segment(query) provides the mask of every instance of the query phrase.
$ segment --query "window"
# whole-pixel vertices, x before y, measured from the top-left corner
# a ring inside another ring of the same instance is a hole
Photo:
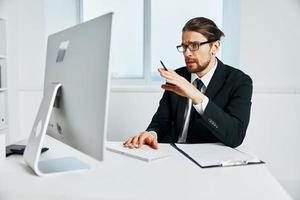
[[[127,83],[132,81],[136,84],[136,80],[141,80],[137,83],[155,83],[161,79],[157,71],[160,64],[159,60],[162,60],[168,68],[175,69],[185,65],[183,57],[176,49],[176,45],[181,44],[181,30],[185,23],[190,19],[197,16],[203,16],[211,19],[219,26],[221,30],[224,29],[223,24],[231,25],[231,23],[225,20],[223,10],[229,12],[231,7],[238,8],[238,2],[233,2],[230,0],[218,1],[196,0],[176,1],[176,3],[172,0],[165,0],[163,1],[157,0],[82,0],[82,15],[83,21],[99,16],[108,12],[115,12],[114,21],[115,28],[112,35],[114,42],[112,47],[113,51],[113,70],[113,78]],[[232,57],[233,53],[227,52],[226,57]],[[239,17],[232,14],[230,20]],[[231,45],[231,40],[225,39],[226,43]],[[222,58],[222,52],[219,52],[218,58]],[[234,30],[238,32],[238,28]]]
[[[99,16],[105,14],[109,12],[114,12],[113,28],[112,37],[113,42],[112,43],[112,63],[112,74],[114,78],[143,78],[144,73],[143,66],[143,46],[144,41],[143,34],[143,1],[139,0],[83,0],[81,6],[82,4],[82,21],[86,21]]]

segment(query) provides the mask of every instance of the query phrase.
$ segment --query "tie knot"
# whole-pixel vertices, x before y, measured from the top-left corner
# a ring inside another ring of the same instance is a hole
[[[194,84],[197,88],[197,89],[201,91],[201,89],[203,86],[204,85],[202,81],[198,78],[196,80],[195,78]]]

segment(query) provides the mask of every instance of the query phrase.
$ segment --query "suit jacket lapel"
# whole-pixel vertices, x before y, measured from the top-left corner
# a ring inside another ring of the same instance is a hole
[[[218,63],[217,67],[207,88],[205,95],[210,99],[212,99],[217,93],[221,87],[222,87],[225,80],[225,76],[226,74],[224,70],[224,65],[218,58]]]

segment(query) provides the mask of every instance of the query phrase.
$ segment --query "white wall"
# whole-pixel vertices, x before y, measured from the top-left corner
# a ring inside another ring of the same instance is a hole
[[[26,59],[24,60],[20,59],[21,66],[19,70],[20,77],[19,82],[20,87],[19,90],[19,116],[20,120],[19,122],[20,132],[18,135],[18,139],[22,139],[28,137],[32,128],[35,117],[43,94],[43,90],[46,52],[47,36],[56,32],[60,31],[76,24],[79,22],[79,4],[77,0],[46,0],[36,2],[20,1],[20,3],[28,4],[28,8],[23,10],[27,14],[27,18],[22,19],[21,23],[24,24],[24,29],[20,30],[20,34],[29,36],[26,44],[22,45],[20,54]],[[31,25],[36,23],[39,22],[39,27],[36,27],[37,32],[32,29],[26,29],[28,28],[27,24]],[[30,4],[39,5],[39,9],[35,7],[29,7]],[[37,63],[32,63],[32,60],[37,60]],[[31,20],[31,24],[27,22]],[[39,41],[35,40],[39,37]],[[28,51],[28,47],[30,47],[30,51]],[[34,14],[38,10],[38,13]]]
[[[117,141],[123,140],[146,129],[150,121],[158,106],[160,99],[162,95],[162,91],[158,85],[157,87],[145,88],[140,88],[124,89],[112,88],[111,93],[109,106],[108,123],[108,140]]]
[[[114,41],[111,45],[111,48],[115,50],[113,54],[113,59],[111,60],[112,72],[113,77],[122,77],[120,78],[128,77],[143,78],[143,72],[143,52],[144,43],[143,32],[144,18],[143,11],[144,1],[142,0],[83,0],[83,21],[86,21],[110,12],[113,12],[113,26],[111,40]],[[135,55],[133,56],[127,56],[129,55]]]
[[[78,16],[78,0],[66,0],[62,1],[58,0],[29,0],[25,1],[19,0],[0,0],[1,10],[0,16],[6,20],[7,24],[7,56],[8,84],[8,107],[9,113],[8,118],[9,128],[8,143],[12,143],[18,140],[28,137],[32,127],[34,118],[41,100],[43,88],[44,72],[45,68],[46,40],[47,35],[70,26],[74,25],[79,21]]]
[[[45,57],[45,32],[44,19],[44,5],[43,1],[37,0],[31,0],[29,1],[18,1],[18,5],[20,9],[18,13],[18,21],[16,25],[18,26],[18,68],[19,78],[18,82],[19,110],[19,131],[17,135],[22,138],[27,136],[30,132],[32,125],[28,132],[23,128],[29,125],[27,119],[33,118],[32,117],[29,112],[36,110],[39,103],[42,91]],[[32,95],[33,94],[38,94],[38,96]]]
[[[268,93],[263,93],[255,92],[253,98],[253,103],[251,121],[247,132],[247,136],[244,145],[249,146],[253,153],[257,155],[266,162],[271,172],[280,182],[296,199],[300,199],[300,159],[299,154],[300,148],[299,144],[300,138],[300,127],[298,113],[300,113],[300,107],[298,105],[300,101],[300,94]],[[279,109],[281,104],[285,105],[283,109]]]
[[[19,120],[19,69],[22,65],[22,61],[24,61],[24,56],[20,55],[25,48],[23,46],[27,41],[26,33],[22,34],[21,31],[25,30],[23,25],[25,21],[22,21],[22,17],[24,17],[24,9],[28,8],[29,5],[35,4],[31,6],[36,8],[31,12],[33,17],[35,16],[36,12],[39,12],[38,3],[36,4],[32,1],[27,5],[23,5],[21,1],[15,0],[10,1],[2,0],[1,3],[1,16],[6,20],[7,40],[7,73],[8,77],[7,81],[8,87],[8,112],[9,135],[7,135],[9,142],[15,140],[20,137]],[[29,25],[28,30],[35,27],[37,31],[44,31],[39,26],[38,28],[39,18],[32,25]],[[31,47],[36,47],[41,43],[29,45]],[[37,41],[40,39],[37,37]],[[33,63],[37,60],[35,60],[31,63]],[[25,17],[25,19],[29,19]]]
[[[300,0],[279,0],[275,1],[269,0],[256,0],[250,1],[242,0],[241,3],[241,64],[244,70],[251,74],[254,80],[256,88],[267,92],[273,90],[282,92],[298,90],[296,91],[299,92],[300,86],[300,80],[297,75],[300,71],[299,67],[297,67],[297,57],[299,56],[300,32]]]
[[[255,0],[249,1],[245,0],[241,0],[240,37],[240,61],[241,69],[250,74],[253,79],[255,91],[253,101],[253,106],[250,126],[248,130],[247,137],[245,144],[250,146],[258,156],[266,160],[271,171],[275,176],[287,189],[296,199],[300,199],[300,156],[299,158],[300,146],[298,143],[300,140],[300,132],[299,117],[300,109],[299,105],[300,101],[300,81],[299,77],[300,71],[298,61],[300,41],[300,0]]]

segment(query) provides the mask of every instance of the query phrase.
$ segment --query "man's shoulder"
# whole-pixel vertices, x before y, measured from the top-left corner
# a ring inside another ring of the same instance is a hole
[[[219,60],[217,61],[220,62],[220,66],[218,67],[222,68],[223,73],[224,73],[228,76],[240,77],[249,78],[251,79],[250,76],[241,70],[237,68],[231,66],[223,63]]]
[[[222,66],[221,66],[225,72],[225,73],[229,79],[231,77],[237,79],[237,78],[240,79],[246,79],[251,80],[251,77],[247,74],[241,70],[237,68],[222,63]]]

